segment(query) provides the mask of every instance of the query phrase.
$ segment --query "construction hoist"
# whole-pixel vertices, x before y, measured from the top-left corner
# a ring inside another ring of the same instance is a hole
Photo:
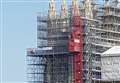
[[[77,0],[73,0],[72,3],[72,15],[71,19],[72,17],[71,22],[72,23],[71,28],[72,28],[70,36],[68,45],[69,47],[68,46],[69,51],[73,54],[73,70],[72,68],[73,72],[72,70],[73,76],[73,82],[76,83],[83,83],[82,79],[83,75],[82,69],[83,69],[82,59],[83,57],[83,46],[82,39],[83,41],[82,34],[83,30],[82,29],[82,20],[79,14],[79,10],[77,6]]]

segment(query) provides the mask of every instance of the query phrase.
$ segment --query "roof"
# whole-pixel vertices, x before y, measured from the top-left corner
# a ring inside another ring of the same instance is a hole
[[[101,54],[103,55],[101,56],[106,56],[115,55],[113,56],[118,55],[120,56],[120,46],[114,46]]]

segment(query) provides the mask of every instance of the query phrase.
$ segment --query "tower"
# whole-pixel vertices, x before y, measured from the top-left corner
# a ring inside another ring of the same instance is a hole
[[[93,13],[92,8],[93,8],[92,5],[92,0],[85,0],[85,17],[91,19],[93,19],[93,14],[92,11]]]
[[[49,4],[48,17],[49,18],[51,18],[56,17],[55,4],[55,0],[50,0]]]
[[[61,18],[63,18],[67,17],[67,11],[66,0],[62,0],[61,7],[61,13],[60,14]]]
[[[77,2],[77,0],[72,0],[72,15],[77,16],[79,15],[79,10]]]

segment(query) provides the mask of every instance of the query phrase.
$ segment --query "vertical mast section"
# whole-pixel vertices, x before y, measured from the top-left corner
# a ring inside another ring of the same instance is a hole
[[[83,69],[82,59],[83,55],[83,48],[82,43],[83,45],[82,40],[82,20],[80,16],[79,9],[77,4],[77,0],[72,0],[72,28],[71,26],[72,29],[69,41],[69,50],[73,55],[73,70],[72,68],[73,72],[72,70],[73,74],[73,82],[76,83],[83,83],[82,77],[83,75],[82,69]]]
[[[62,0],[61,9],[61,16],[60,14],[61,18],[63,18],[67,17],[67,9],[66,0]]]
[[[56,16],[55,4],[55,0],[50,0],[49,4],[48,17],[49,18],[55,18]]]
[[[87,54],[87,58],[88,62],[87,65],[88,71],[87,76],[88,80],[87,83],[92,83],[92,54],[91,41],[91,35],[90,28],[94,27],[93,26],[93,20],[92,22],[93,16],[93,4],[92,0],[85,0],[85,7],[84,5],[85,9],[85,18],[87,19],[85,27],[86,29],[86,50],[88,53]]]

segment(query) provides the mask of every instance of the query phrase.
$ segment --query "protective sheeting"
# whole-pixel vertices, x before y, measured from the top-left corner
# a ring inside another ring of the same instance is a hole
[[[107,51],[102,54],[101,61],[101,72],[102,80],[111,81],[120,81],[120,46],[115,46],[111,48]]]
[[[109,56],[113,55],[114,56],[118,56],[119,55],[120,57],[120,46],[115,46],[113,47],[108,50],[104,52],[103,52],[101,56]]]

